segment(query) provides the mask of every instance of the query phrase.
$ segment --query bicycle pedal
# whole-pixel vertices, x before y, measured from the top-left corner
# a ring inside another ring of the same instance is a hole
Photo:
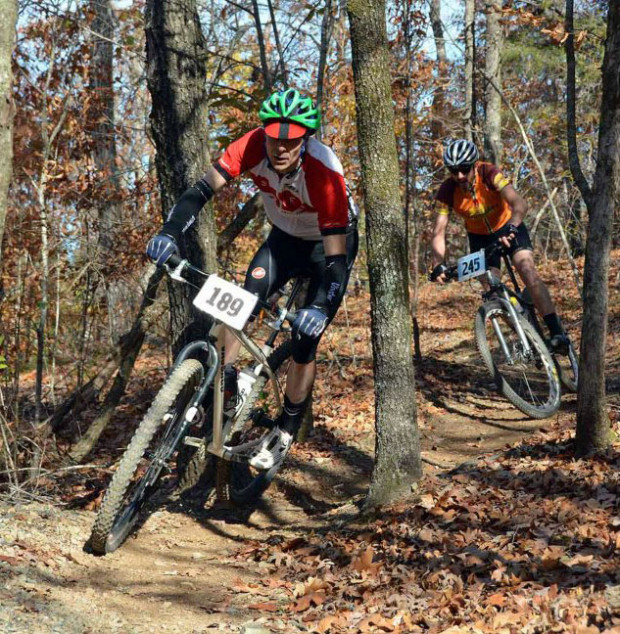
[[[185,445],[199,448],[200,447],[204,444],[204,439],[198,437],[186,436],[183,441],[184,446]]]

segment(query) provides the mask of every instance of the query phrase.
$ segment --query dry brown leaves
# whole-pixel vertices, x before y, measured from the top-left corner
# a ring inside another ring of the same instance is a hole
[[[617,447],[604,456],[587,461],[574,461],[568,430],[557,427],[496,459],[481,459],[449,477],[427,477],[424,493],[410,503],[382,510],[379,518],[362,530],[327,530],[290,539],[250,545],[238,557],[268,564],[268,576],[274,588],[267,582],[253,592],[267,599],[251,606],[266,611],[276,609],[311,632],[355,633],[376,632],[506,632],[570,632],[574,633],[611,632],[620,625],[620,617],[605,600],[604,590],[620,583],[620,520],[618,515],[620,486],[620,454]],[[276,591],[280,592],[278,601],[269,601]]]

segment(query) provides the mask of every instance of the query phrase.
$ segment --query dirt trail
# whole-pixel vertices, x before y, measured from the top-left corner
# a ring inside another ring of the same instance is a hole
[[[261,624],[261,612],[251,608],[250,597],[260,604],[260,594],[248,595],[247,587],[268,573],[250,557],[253,542],[263,543],[298,536],[334,522],[343,506],[361,498],[368,486],[374,445],[371,364],[366,308],[350,311],[359,316],[359,323],[352,324],[344,343],[329,333],[327,359],[322,363],[315,396],[317,424],[309,442],[295,446],[281,475],[255,511],[248,515],[209,504],[199,511],[177,503],[166,504],[150,517],[135,537],[112,555],[97,558],[83,551],[94,517],[94,511],[71,510],[42,501],[13,506],[0,504],[0,632],[110,633],[244,631],[244,624]],[[422,343],[425,359],[417,365],[418,419],[426,468],[432,472],[445,471],[482,454],[494,453],[520,441],[526,435],[545,426],[549,422],[528,420],[490,389],[492,385],[473,346],[471,320],[475,298],[473,294],[451,322],[440,318],[455,301],[448,290],[438,292],[424,314]],[[566,396],[558,416],[572,417],[575,409],[575,396]],[[276,617],[270,620],[269,630],[290,633],[294,631]]]
[[[97,558],[83,551],[95,513],[68,510],[41,503],[1,508],[0,528],[0,578],[5,586],[0,592],[0,629],[5,632],[111,633],[241,631],[247,623],[261,624],[260,614],[248,606],[248,594],[239,592],[263,575],[260,565],[236,553],[255,541],[277,540],[302,534],[330,523],[340,507],[366,490],[372,464],[370,435],[357,448],[340,441],[327,425],[319,425],[315,439],[296,448],[284,472],[256,510],[249,515],[211,504],[201,511],[173,502],[156,511],[136,535],[114,554]],[[422,424],[424,455],[428,470],[439,471],[519,441],[523,434],[543,427],[545,422],[528,420],[499,399],[459,390],[435,404],[431,425]],[[437,374],[421,374],[420,384],[431,383]],[[290,631],[282,621],[282,632]],[[563,409],[572,407],[569,399]]]

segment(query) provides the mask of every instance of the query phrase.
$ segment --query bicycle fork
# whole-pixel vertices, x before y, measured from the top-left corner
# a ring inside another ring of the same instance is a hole
[[[504,288],[503,291],[503,297],[497,297],[502,305],[509,314],[516,332],[523,347],[523,353],[528,357],[532,354],[532,349],[521,325],[518,313],[510,300],[510,296]],[[507,361],[510,365],[514,365],[515,361],[507,345],[499,324],[497,317],[492,317],[491,322],[496,336],[499,342]],[[499,290],[492,287],[490,291]]]

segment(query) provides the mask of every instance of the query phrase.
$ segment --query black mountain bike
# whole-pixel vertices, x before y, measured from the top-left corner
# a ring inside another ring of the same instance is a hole
[[[456,265],[447,267],[446,278],[463,281],[476,277],[485,276],[489,287],[482,295],[483,303],[477,312],[475,322],[475,335],[478,349],[488,370],[492,376],[499,392],[521,411],[530,417],[540,419],[551,416],[559,408],[561,392],[560,381],[568,391],[576,391],[578,380],[578,356],[569,339],[568,354],[561,355],[552,350],[549,346],[527,289],[521,289],[513,269],[511,258],[500,240],[486,248],[460,258]],[[499,251],[509,276],[512,288],[493,275],[486,267],[486,260]]]
[[[183,490],[214,479],[218,498],[244,505],[256,501],[269,485],[280,467],[280,463],[267,470],[254,469],[249,462],[253,450],[260,446],[282,408],[281,380],[286,374],[291,354],[290,330],[284,327],[296,317],[293,307],[305,290],[305,280],[300,276],[293,280],[282,307],[278,306],[276,297],[264,302],[242,288],[215,275],[209,275],[177,257],[171,259],[165,267],[171,278],[199,289],[193,305],[212,316],[213,324],[206,338],[189,343],[180,351],[166,380],[140,424],[122,457],[106,492],[92,528],[90,546],[96,554],[110,553],[117,549],[146,514],[149,503],[174,471],[176,454],[177,487]],[[252,360],[239,374],[237,404],[225,411],[223,366],[224,350],[224,329],[229,329],[240,341]],[[244,330],[257,301],[263,310],[261,320],[272,331],[261,348]],[[275,348],[275,340],[283,332],[287,338]]]

